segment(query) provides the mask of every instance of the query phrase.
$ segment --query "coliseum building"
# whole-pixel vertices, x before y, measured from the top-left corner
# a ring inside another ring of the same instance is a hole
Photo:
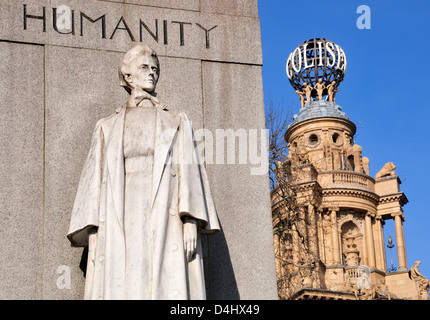
[[[428,299],[428,285],[419,287],[419,281],[408,268],[403,224],[405,220],[403,207],[409,201],[400,188],[401,181],[394,171],[395,165],[389,161],[373,178],[369,173],[369,159],[363,156],[362,147],[354,143],[355,125],[335,102],[335,95],[346,71],[346,57],[339,46],[325,39],[311,39],[299,46],[290,56],[287,63],[287,74],[292,85],[301,99],[302,106],[285,133],[285,139],[288,144],[289,154],[285,161],[278,161],[276,176],[278,186],[272,190],[272,208],[279,295],[281,299]],[[388,267],[384,236],[384,223],[390,219],[394,219],[398,267],[393,273]]]

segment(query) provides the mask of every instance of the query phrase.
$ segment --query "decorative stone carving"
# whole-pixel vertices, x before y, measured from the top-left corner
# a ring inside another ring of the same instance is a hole
[[[345,238],[347,240],[346,247],[347,247],[344,253],[345,255],[345,262],[347,266],[354,266],[359,265],[360,261],[359,252],[357,248],[357,245],[354,243],[355,237],[350,230],[346,235]]]
[[[313,288],[314,283],[313,274],[314,269],[316,268],[315,263],[310,255],[306,255],[306,257],[301,259],[299,269],[299,274],[301,279],[301,283],[303,288]]]
[[[362,157],[363,170],[365,174],[369,175],[370,173],[370,162],[368,157]]]
[[[334,86],[336,86],[336,81],[332,81],[326,88],[328,93],[328,97],[329,101],[335,103],[335,94],[340,90]]]
[[[391,300],[392,296],[392,294],[389,290],[387,284],[386,286],[385,278],[381,278],[380,283],[376,286],[375,291],[376,291],[376,295],[378,298],[381,297],[385,297],[389,300]]]
[[[375,179],[378,179],[389,176],[396,176],[394,169],[396,169],[396,167],[393,162],[387,162],[383,167],[375,176]]]
[[[292,165],[299,165],[303,164],[310,163],[309,155],[307,151],[304,147],[300,146],[301,147],[296,147],[294,155],[292,158]]]
[[[323,82],[322,79],[318,79],[317,83],[316,83],[314,88],[317,92],[317,94],[318,100],[322,100],[323,92],[326,87]]]
[[[386,299],[391,300],[394,295],[390,292],[385,282],[385,278],[382,277],[376,285],[373,285],[370,281],[370,270],[367,266],[361,265],[354,268],[349,268],[345,270],[344,290],[347,292],[352,292],[357,300],[384,300]]]
[[[98,121],[93,136],[91,147],[83,169],[72,213],[68,237],[73,246],[82,247],[89,246],[84,299],[206,299],[202,258],[201,234],[213,234],[221,230],[204,166],[192,159],[199,159],[194,145],[191,123],[185,114],[171,115],[156,97],[155,91],[160,69],[157,55],[153,50],[143,45],[138,45],[125,54],[121,71],[121,83],[130,94],[129,101],[114,114]]]
[[[426,277],[421,274],[418,268],[419,268],[421,262],[419,261],[415,261],[415,263],[411,268],[410,273],[411,279],[415,281],[416,286],[418,293],[419,299],[422,300],[429,300],[429,292],[430,282]]]
[[[375,298],[376,291],[375,290],[374,286],[371,285],[370,278],[370,271],[369,267],[361,265],[357,269],[358,273],[358,277],[356,280],[355,290],[354,291],[356,299],[361,300],[371,300]]]
[[[303,84],[303,91],[306,96],[306,102],[309,103],[311,102],[311,95],[313,88],[314,87],[309,86],[305,81]]]
[[[360,289],[356,291],[355,292],[356,299],[361,300],[371,300],[375,299],[376,295],[376,291],[373,285],[368,288],[362,289]]]
[[[352,153],[354,157],[354,167],[356,172],[358,172],[363,173],[364,169],[363,170],[362,151],[362,147],[356,144],[355,143],[352,147]]]
[[[355,279],[351,278],[351,277],[349,273],[350,272],[346,272],[344,276],[344,286],[343,290],[345,290],[347,292],[355,292]]]
[[[305,104],[305,100],[304,95],[305,93],[301,91],[297,90],[295,91],[297,95],[298,93],[300,100],[301,104],[301,108],[303,108]]]
[[[363,233],[363,221],[361,218],[361,214],[352,210],[344,210],[339,212],[339,226],[341,226],[350,221],[354,224],[357,229],[355,232],[357,233],[356,236],[357,237]],[[340,230],[339,228],[339,232],[342,232],[341,228]]]

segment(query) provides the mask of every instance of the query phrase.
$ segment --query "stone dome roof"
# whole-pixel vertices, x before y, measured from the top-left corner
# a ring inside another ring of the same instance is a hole
[[[305,105],[304,107],[300,109],[299,113],[293,116],[293,120],[291,124],[287,127],[290,128],[295,125],[306,120],[316,118],[320,118],[331,117],[344,119],[349,121],[349,119],[346,113],[341,111],[343,109],[338,105],[333,102],[322,100],[317,100]]]

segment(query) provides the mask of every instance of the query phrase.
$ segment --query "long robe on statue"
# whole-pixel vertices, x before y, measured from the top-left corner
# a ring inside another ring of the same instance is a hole
[[[99,120],[94,131],[90,150],[82,172],[72,212],[68,238],[75,247],[88,247],[89,234],[96,232],[95,251],[91,253],[87,268],[84,299],[206,299],[202,257],[201,234],[216,234],[220,228],[205,169],[199,162],[190,121],[184,113],[174,116],[157,104],[153,117],[146,117],[153,120],[153,132],[141,137],[154,141],[154,146],[145,142],[143,151],[130,148],[130,137],[123,137],[127,109],[124,105],[116,114]],[[197,249],[192,260],[188,263],[184,252],[183,219],[188,216],[197,221],[198,227]],[[141,126],[151,128],[150,123]]]

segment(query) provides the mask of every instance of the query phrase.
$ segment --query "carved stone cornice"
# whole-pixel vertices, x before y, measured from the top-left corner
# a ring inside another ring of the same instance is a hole
[[[283,201],[281,200],[274,202],[271,207],[272,211],[272,215],[282,208],[283,207],[282,205]]]
[[[285,182],[275,188],[271,191],[271,195],[272,197],[278,192],[280,188],[289,188],[293,189],[298,192],[303,191],[307,191],[311,189],[320,190],[322,189],[317,180],[312,180],[304,182],[296,183]]]
[[[379,200],[380,203],[385,203],[394,202],[398,203],[402,206],[403,206],[409,202],[406,196],[403,192],[401,192],[397,193],[388,195],[381,196]]]
[[[356,300],[355,294],[351,292],[341,291],[337,291],[324,289],[304,288],[292,294],[289,298],[289,300]]]
[[[346,196],[360,198],[369,201],[373,202],[374,204],[378,204],[379,202],[379,196],[375,193],[359,189],[345,188],[346,189],[336,188],[326,188],[322,190],[323,197],[326,196]]]
[[[282,190],[279,188],[293,189],[295,194],[295,198],[300,202],[306,197],[312,196],[312,194],[316,198],[320,196],[322,188],[316,180],[304,182],[294,184],[290,184],[286,182],[271,191],[272,212],[273,212],[282,208],[283,199],[282,198]],[[310,201],[304,201],[308,203]]]
[[[318,182],[319,181],[313,180],[311,181],[298,183],[296,184],[292,184],[288,187],[293,189],[297,192],[305,192],[313,189],[313,191],[318,191],[322,189]]]

